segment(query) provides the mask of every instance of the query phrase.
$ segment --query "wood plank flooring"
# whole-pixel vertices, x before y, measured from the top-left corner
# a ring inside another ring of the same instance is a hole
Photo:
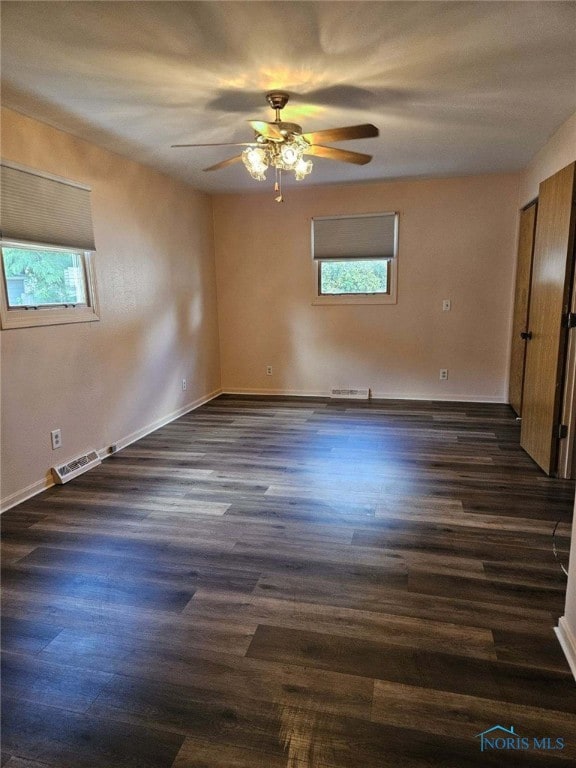
[[[576,761],[576,685],[552,630],[564,608],[565,579],[552,553],[552,531],[557,520],[560,555],[566,563],[575,485],[546,477],[519,447],[519,429],[508,406],[395,401],[364,403],[223,396],[130,446],[66,486],[53,488],[2,515],[3,578],[3,766],[10,768],[460,768],[467,766],[564,766]],[[564,738],[564,750],[481,750],[477,734],[499,724],[526,738]]]

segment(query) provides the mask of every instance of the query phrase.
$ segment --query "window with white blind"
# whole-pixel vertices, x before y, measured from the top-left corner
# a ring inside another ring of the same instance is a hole
[[[398,213],[392,213],[362,214],[328,217],[317,217],[312,220],[312,253],[314,268],[314,304],[374,304],[397,303]]]
[[[2,161],[0,168],[1,199],[0,204],[0,318],[3,329],[99,320],[93,260],[95,250],[90,201],[90,189],[80,184]]]

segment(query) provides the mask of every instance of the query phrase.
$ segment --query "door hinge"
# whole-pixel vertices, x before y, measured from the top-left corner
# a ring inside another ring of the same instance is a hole
[[[576,313],[574,312],[568,312],[565,316],[565,325],[568,329],[575,328],[576,326]]]
[[[568,429],[567,425],[563,424],[559,424],[557,427],[557,438],[559,439],[563,439],[567,437],[568,435]]]

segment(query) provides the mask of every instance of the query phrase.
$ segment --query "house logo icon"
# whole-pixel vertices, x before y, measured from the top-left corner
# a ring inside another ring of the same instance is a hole
[[[489,750],[507,750],[511,751],[532,750],[546,751],[555,750],[563,750],[566,745],[566,739],[563,737],[557,737],[541,736],[528,738],[519,736],[515,731],[513,725],[508,728],[498,724],[476,735],[476,738],[480,738],[480,748],[481,752]]]
[[[519,738],[511,725],[509,729],[498,724],[476,735],[476,738],[480,738],[480,748],[482,752],[488,749],[506,749],[512,747],[518,742]]]

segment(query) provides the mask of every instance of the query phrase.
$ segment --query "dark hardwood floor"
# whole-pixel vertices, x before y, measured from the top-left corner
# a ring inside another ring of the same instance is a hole
[[[116,454],[68,485],[53,488],[2,515],[3,583],[3,767],[18,768],[464,768],[468,766],[563,766],[576,761],[576,685],[553,632],[564,605],[565,579],[552,553],[552,529],[559,520],[558,545],[566,562],[574,484],[547,478],[519,447],[518,427],[508,406],[394,401],[363,403],[221,397]],[[498,724],[527,739],[531,749],[481,750],[478,734]],[[563,750],[534,749],[532,738],[565,739]]]

